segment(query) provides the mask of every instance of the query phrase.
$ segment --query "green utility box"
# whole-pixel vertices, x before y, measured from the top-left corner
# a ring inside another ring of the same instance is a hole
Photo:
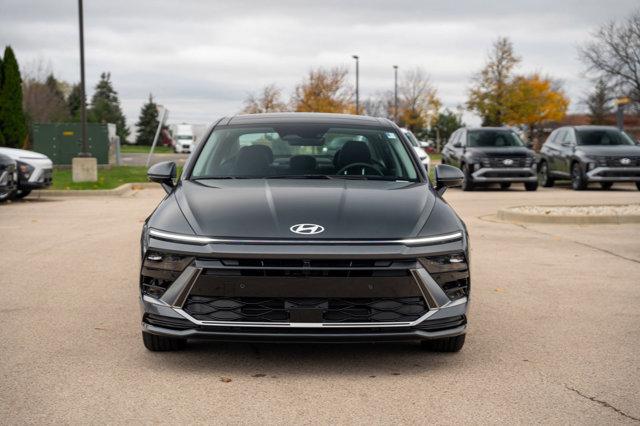
[[[34,123],[33,128],[33,150],[48,156],[55,165],[71,165],[72,161],[82,150],[81,135],[81,123]],[[113,156],[115,139],[115,124],[105,124],[87,123],[87,130],[88,150],[97,160],[97,164],[110,164],[110,160]]]

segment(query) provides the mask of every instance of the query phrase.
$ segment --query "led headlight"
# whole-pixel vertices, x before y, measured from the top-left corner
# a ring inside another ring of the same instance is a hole
[[[23,179],[28,180],[35,169],[34,167],[26,163],[20,161],[16,161],[17,167],[18,172]]]
[[[469,295],[470,284],[469,279],[469,268],[464,253],[452,253],[443,255],[425,257],[420,259],[421,264],[452,301]]]
[[[144,256],[143,260],[141,280],[141,289],[143,294],[158,298],[162,296],[168,287],[173,283],[189,264],[193,261],[193,257],[169,253],[165,253],[149,250]]]

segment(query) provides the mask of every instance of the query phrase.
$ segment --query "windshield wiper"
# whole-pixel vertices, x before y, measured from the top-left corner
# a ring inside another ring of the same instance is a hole
[[[404,178],[396,177],[383,176],[367,175],[336,175],[331,178],[336,178],[354,180],[369,180],[392,181],[412,181]]]
[[[198,180],[215,179],[236,179],[236,177],[232,176],[219,176],[212,175],[208,176],[201,176],[193,178],[190,179],[196,181]]]
[[[263,178],[268,179],[329,179],[333,178],[327,175],[275,175],[273,176],[266,176]]]

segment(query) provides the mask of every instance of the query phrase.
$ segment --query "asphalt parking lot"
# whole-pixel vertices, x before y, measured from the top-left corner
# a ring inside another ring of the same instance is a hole
[[[579,192],[553,188],[531,193],[515,188],[509,191],[447,192],[446,197],[469,226],[472,249],[472,302],[466,347],[458,354],[435,354],[422,351],[417,345],[283,345],[197,342],[181,353],[149,353],[140,340],[137,277],[139,265],[139,233],[143,221],[164,194],[160,189],[144,189],[121,197],[36,198],[0,206],[0,242],[2,303],[0,317],[0,423],[250,423],[281,424],[344,423],[367,424],[416,423],[602,424],[640,423],[640,225],[522,225],[500,222],[495,218],[497,207],[527,204],[591,204],[640,202],[640,192],[630,186],[607,192],[598,190]]]

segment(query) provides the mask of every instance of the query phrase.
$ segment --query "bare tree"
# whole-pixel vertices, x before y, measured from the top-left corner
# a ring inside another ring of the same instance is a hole
[[[399,106],[400,112],[399,116],[401,124],[407,127],[413,131],[421,131],[432,124],[430,121],[435,119],[437,112],[440,108],[441,104],[437,96],[437,92],[424,70],[418,67],[405,73],[399,85]]]
[[[588,71],[601,77],[613,88],[630,97],[636,102],[640,102],[640,8],[622,22],[611,21],[598,29],[593,35],[593,40],[585,44],[579,48],[580,58],[588,67]]]
[[[244,104],[243,113],[250,114],[274,112],[282,112],[288,110],[286,103],[282,101],[282,90],[274,84],[271,84],[264,87],[259,95],[251,94],[245,99]]]

